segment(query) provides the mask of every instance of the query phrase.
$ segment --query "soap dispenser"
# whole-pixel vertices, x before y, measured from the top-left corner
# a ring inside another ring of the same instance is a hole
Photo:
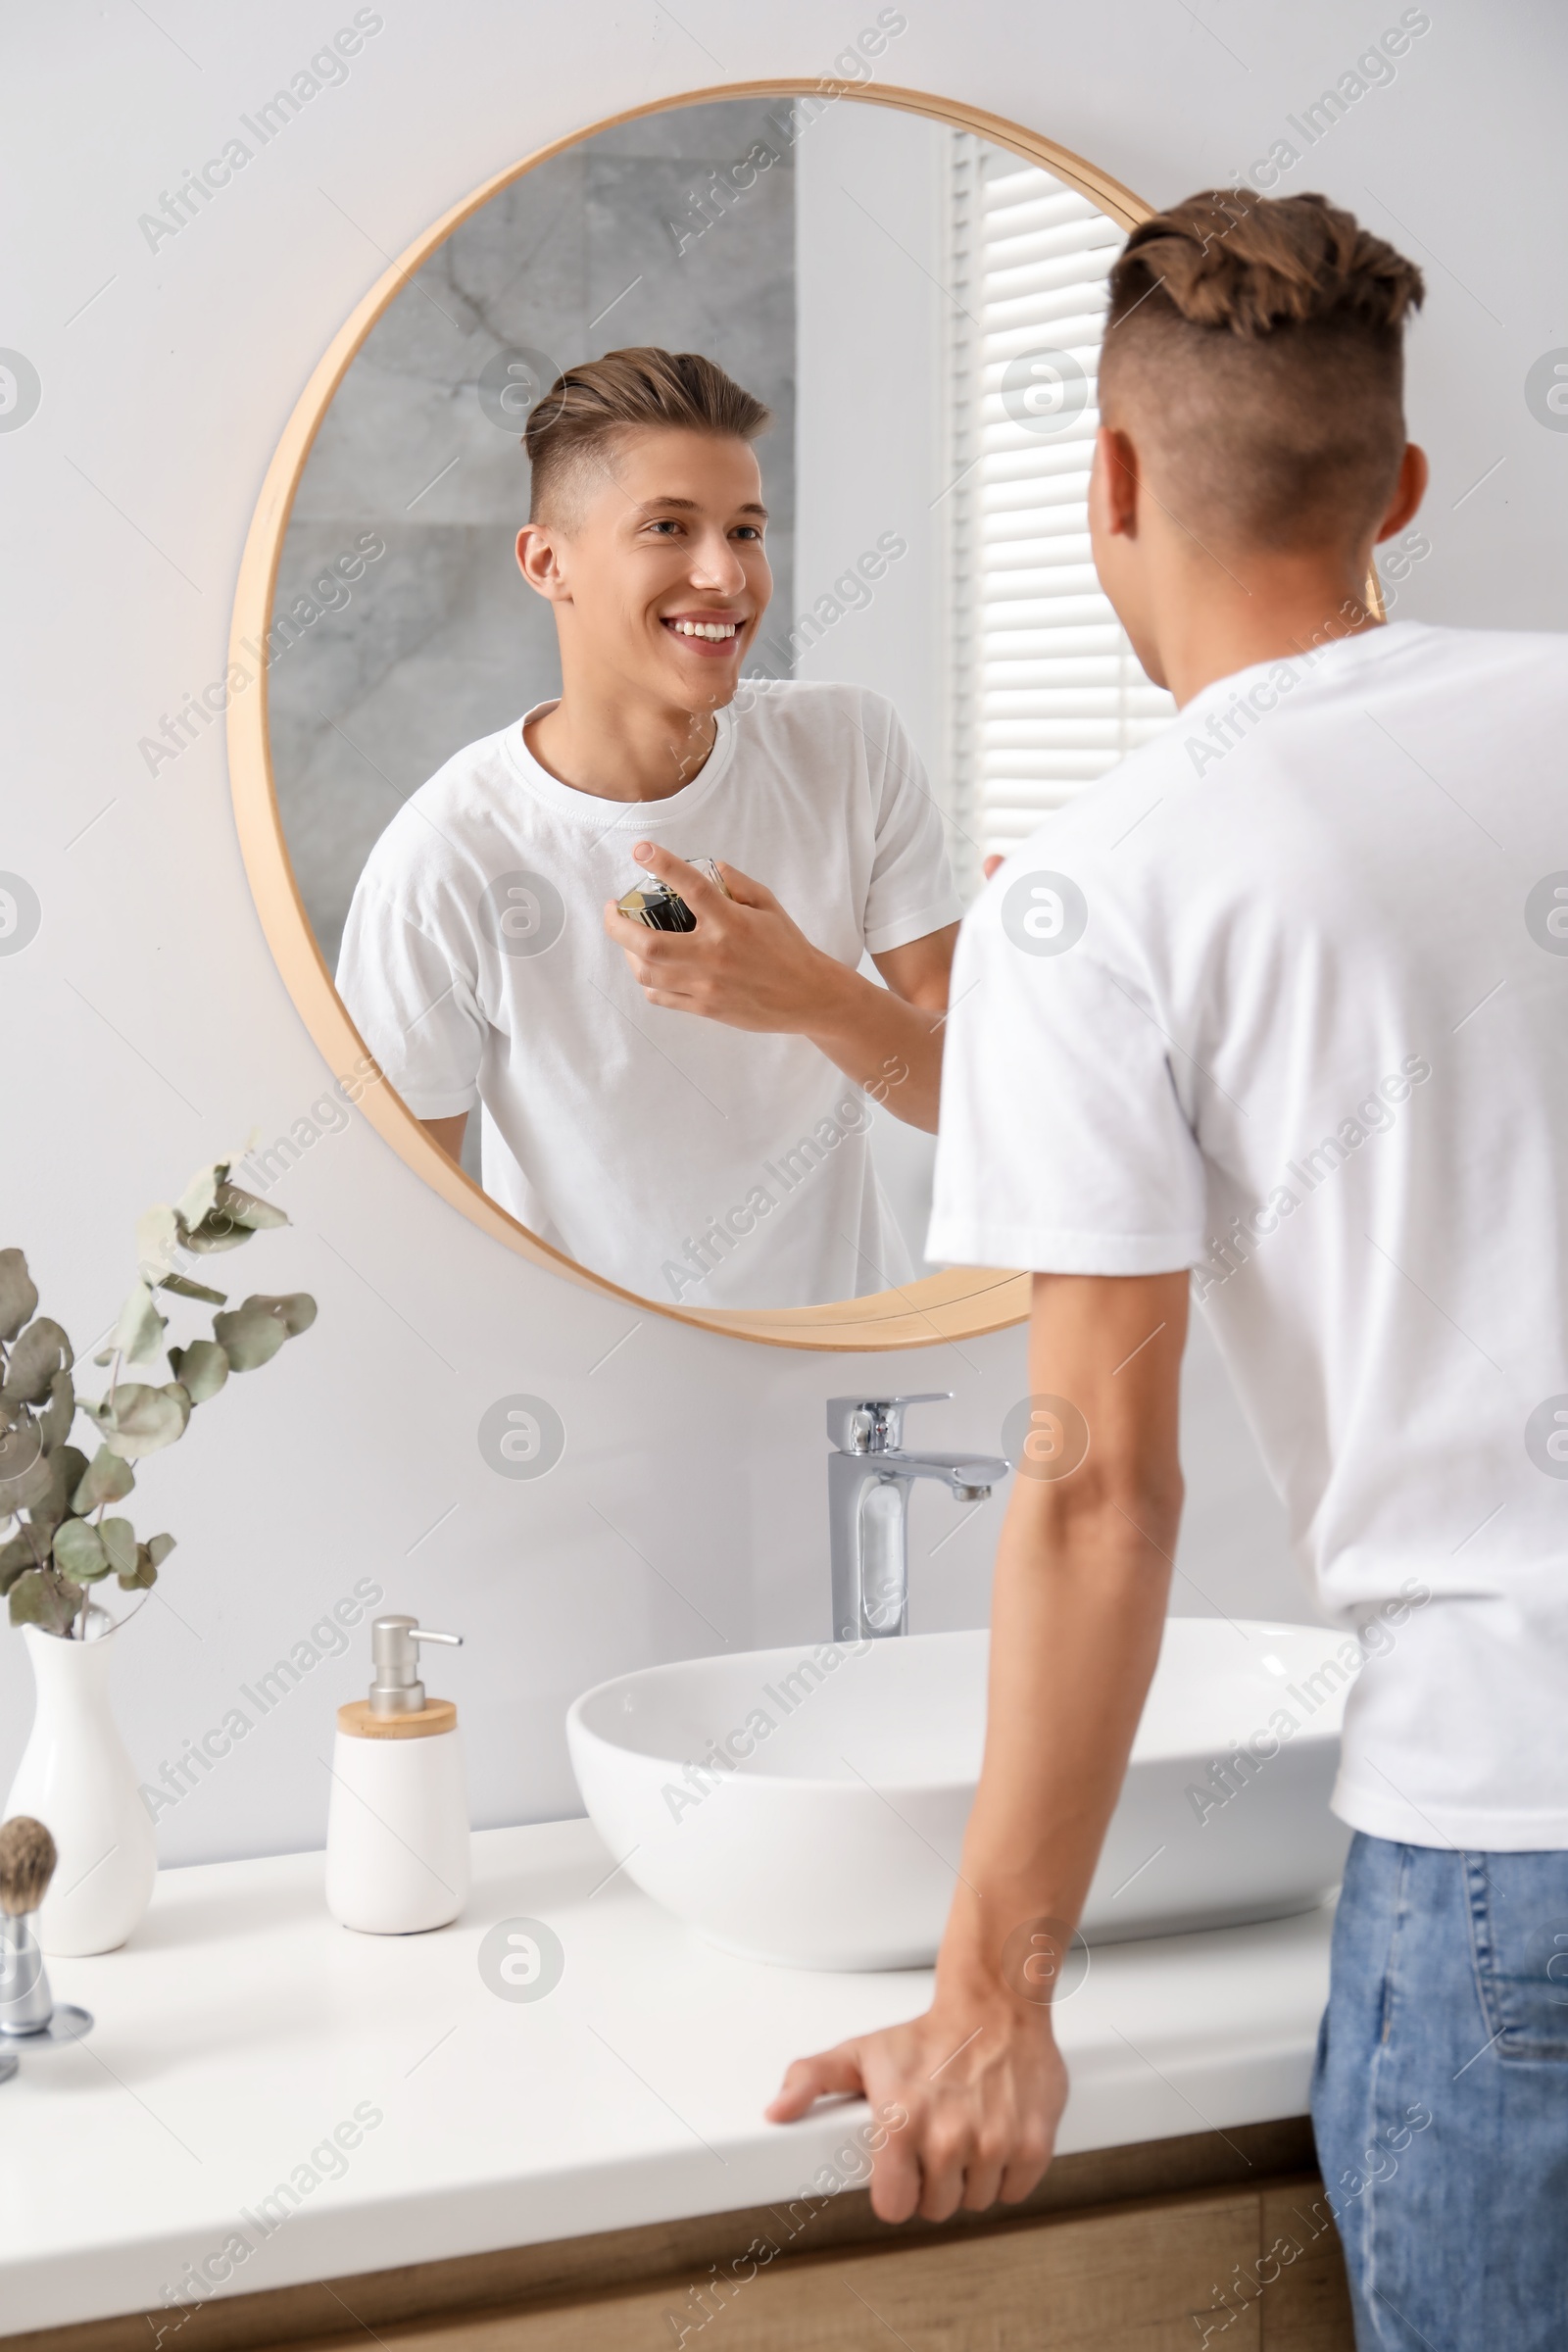
[[[459,1916],[470,1885],[469,1821],[456,1706],[449,1700],[428,1698],[419,1676],[418,1642],[459,1646],[463,1637],[422,1628],[413,1615],[395,1614],[377,1618],[372,1625],[373,1675],[368,1699],[343,1704],[338,1710],[326,1841],[325,1896],[329,1911],[344,1927],[369,1934],[405,1934],[442,1927]]]

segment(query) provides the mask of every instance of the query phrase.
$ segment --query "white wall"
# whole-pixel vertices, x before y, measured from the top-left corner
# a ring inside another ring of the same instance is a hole
[[[257,1124],[266,1141],[305,1113],[327,1077],[269,961],[239,862],[217,731],[149,778],[136,744],[178,698],[220,674],[237,558],[267,458],[316,357],[383,263],[468,186],[540,142],[648,97],[756,75],[823,72],[874,9],[685,0],[679,24],[655,8],[386,0],[384,30],[178,235],[149,252],[136,220],[351,19],[349,2],[250,11],[64,4],[7,21],[14,120],[3,161],[13,240],[2,342],[26,354],[44,383],[39,414],[0,441],[8,527],[3,868],[26,875],[43,905],[38,937],[0,963],[5,1122],[0,1240],[25,1245],[49,1305],[87,1353],[125,1288],[133,1216]],[[367,1573],[398,1603],[470,1636],[438,1684],[462,1702],[479,1819],[534,1819],[576,1809],[559,1726],[571,1693],[630,1663],[719,1644],[811,1638],[826,1625],[822,1398],[860,1381],[956,1389],[947,1429],[988,1443],[1025,1383],[1019,1335],[879,1364],[742,1348],[604,1302],[506,1254],[434,1200],[361,1122],[320,1142],[277,1189],[297,1225],[233,1262],[247,1287],[316,1291],[321,1319],[282,1359],[209,1407],[188,1442],[142,1472],[147,1527],[171,1526],[181,1544],[119,1661],[121,1715],[149,1778]],[[1568,196],[1559,163],[1563,30],[1544,6],[1439,11],[1389,88],[1371,92],[1284,184],[1324,186],[1429,263],[1433,299],[1414,340],[1412,412],[1436,458],[1429,557],[1404,591],[1404,611],[1443,618],[1563,625],[1568,440],[1534,421],[1521,391],[1529,364],[1568,333],[1552,304]],[[1132,0],[1100,10],[914,4],[882,72],[1029,121],[1160,201],[1244,166],[1397,14],[1324,0],[1310,12]],[[361,1685],[357,1659],[320,1665],[161,1827],[166,1860],[318,1842],[332,1705]],[[1207,1349],[1195,1356],[1188,1433],[1193,1505],[1177,1605],[1288,1606],[1275,1510]],[[982,1618],[995,1504],[925,1562],[951,1508],[933,1493],[915,1501],[915,1613],[925,1627]],[[548,1396],[566,1421],[567,1456],[537,1486],[494,1477],[475,1445],[484,1408],[519,1390]],[[0,1632],[0,1777],[21,1751],[28,1697],[21,1644]]]

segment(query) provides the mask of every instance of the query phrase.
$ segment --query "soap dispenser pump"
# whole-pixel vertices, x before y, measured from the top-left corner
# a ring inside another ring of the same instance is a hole
[[[346,1703],[338,1709],[327,1830],[325,1887],[327,1907],[342,1926],[368,1934],[404,1934],[435,1929],[458,1917],[470,1884],[469,1826],[461,1742],[453,1701],[428,1698],[419,1672],[419,1642],[459,1646],[463,1637],[422,1628],[412,1615],[378,1617],[372,1624],[372,1676],[368,1699]]]

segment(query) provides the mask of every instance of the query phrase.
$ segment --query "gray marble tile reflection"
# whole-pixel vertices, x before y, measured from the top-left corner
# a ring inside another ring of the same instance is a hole
[[[787,100],[730,100],[655,115],[598,134],[514,182],[452,234],[383,314],[346,374],[307,463],[284,547],[275,611],[281,612],[368,530],[386,545],[348,598],[290,645],[268,677],[273,761],[282,817],[307,912],[328,963],[334,965],[349,900],[368,852],[402,801],[463,744],[496,729],[559,689],[553,621],[516,575],[512,543],[528,502],[527,468],[517,439],[484,416],[475,380],[497,350],[517,345],[542,353],[558,367],[640,341],[707,352],[776,412],[761,447],[777,614],[793,612],[795,365],[795,204]],[[710,179],[760,142],[778,159],[725,209],[701,202]]]

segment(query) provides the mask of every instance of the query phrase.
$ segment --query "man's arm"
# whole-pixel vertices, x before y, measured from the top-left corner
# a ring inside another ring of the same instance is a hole
[[[856,1083],[906,1122],[934,1132],[937,1124],[943,1027],[956,924],[874,958],[888,986],[879,987],[811,944],[766,887],[725,864],[728,900],[692,866],[665,851],[640,843],[633,854],[645,868],[679,891],[699,921],[695,933],[648,931],[607,905],[604,922],[650,1002],[752,1031],[804,1034]]]
[[[1068,2082],[1052,2028],[1050,1986],[1088,1891],[1158,1653],[1183,1494],[1178,1453],[1178,1390],[1189,1304],[1186,1272],[1135,1278],[1036,1275],[1030,1337],[1030,1392],[1042,1401],[1034,1440],[1025,1442],[999,1547],[994,1591],[988,1722],[982,1774],[963,1847],[961,1872],[937,1966],[933,2006],[922,2017],[793,2063],[767,2115],[776,2123],[798,2119],[821,2095],[863,2092],[876,2113],[902,2108],[908,2118],[874,2158],[872,2207],[885,2220],[935,2219],[1027,2196],[1049,2166]],[[1088,1426],[1088,1452],[1069,1470],[1054,1404],[1069,1398]]]
[[[461,1165],[467,1115],[466,1112],[439,1119],[419,1122],[447,1155]]]

